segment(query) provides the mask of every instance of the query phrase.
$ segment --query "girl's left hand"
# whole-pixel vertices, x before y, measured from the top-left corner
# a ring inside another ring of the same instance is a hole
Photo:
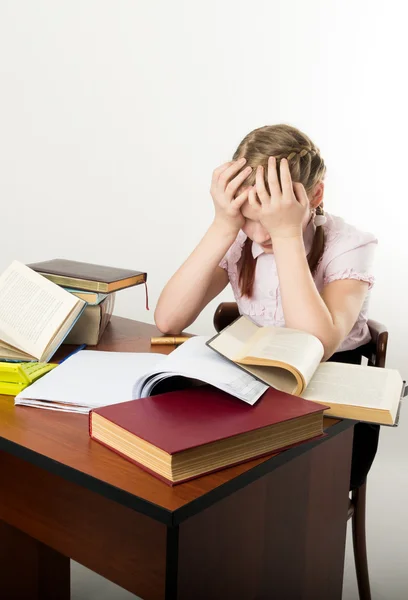
[[[280,171],[282,190],[279,183],[275,158],[270,156],[268,164],[268,181],[270,192],[270,196],[265,186],[264,175],[264,170],[262,166],[258,167],[256,174],[256,185],[249,192],[248,200],[250,205],[258,211],[260,222],[270,235],[272,240],[279,238],[298,237],[302,235],[303,225],[309,213],[309,200],[304,187],[301,183],[293,183],[291,177],[288,161],[283,158],[280,163]]]

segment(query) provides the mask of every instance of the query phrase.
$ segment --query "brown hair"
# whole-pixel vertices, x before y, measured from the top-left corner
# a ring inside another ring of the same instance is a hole
[[[253,170],[245,181],[243,185],[255,185],[256,168],[260,165],[264,167],[265,184],[269,193],[267,177],[268,160],[269,156],[274,156],[277,160],[279,183],[280,181],[279,159],[287,158],[293,182],[301,182],[308,194],[312,193],[317,183],[323,179],[326,171],[325,165],[319,150],[307,136],[299,130],[286,124],[261,127],[251,132],[242,140],[233,156],[234,161],[244,156],[247,160],[246,166],[251,166]],[[252,297],[256,263],[252,253],[252,242],[248,237],[244,244],[239,266],[239,282],[242,295]],[[320,225],[316,230],[311,249],[307,257],[310,270],[313,273],[323,253],[324,247],[324,231]],[[316,210],[316,214],[324,214],[322,204]]]

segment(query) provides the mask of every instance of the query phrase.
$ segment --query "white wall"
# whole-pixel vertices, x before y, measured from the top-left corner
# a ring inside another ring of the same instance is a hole
[[[304,129],[320,147],[328,166],[326,209],[378,234],[377,282],[372,295],[371,315],[387,324],[390,331],[389,366],[398,366],[407,377],[406,343],[408,324],[405,313],[407,247],[406,240],[407,190],[405,175],[408,154],[404,54],[407,50],[403,3],[371,1],[346,2],[309,0],[276,1],[208,0],[204,2],[120,0],[2,0],[0,4],[0,127],[1,271],[15,258],[25,262],[61,257],[147,270],[152,310],[165,282],[197,242],[213,216],[209,188],[212,170],[230,157],[242,137],[255,127],[284,121]],[[143,288],[135,288],[119,293],[116,314],[152,322],[154,312],[145,313]],[[199,333],[210,332],[214,302],[191,329]]]

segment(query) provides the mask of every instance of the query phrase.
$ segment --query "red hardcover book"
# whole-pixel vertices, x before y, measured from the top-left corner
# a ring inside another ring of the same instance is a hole
[[[90,437],[94,439],[168,483],[172,485],[298,444],[304,441],[323,435],[323,412],[326,407],[270,388],[255,405],[251,406],[213,387],[203,386],[186,390],[172,392],[95,409],[90,412]]]

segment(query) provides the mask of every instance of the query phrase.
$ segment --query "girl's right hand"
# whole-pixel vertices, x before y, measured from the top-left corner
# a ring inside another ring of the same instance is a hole
[[[243,227],[245,220],[240,210],[242,205],[248,198],[248,188],[235,197],[235,195],[242,184],[252,171],[252,167],[247,167],[241,171],[246,161],[245,157],[238,160],[226,163],[217,168],[213,173],[212,181],[210,191],[215,207],[215,222],[223,226],[229,232],[237,233]]]

